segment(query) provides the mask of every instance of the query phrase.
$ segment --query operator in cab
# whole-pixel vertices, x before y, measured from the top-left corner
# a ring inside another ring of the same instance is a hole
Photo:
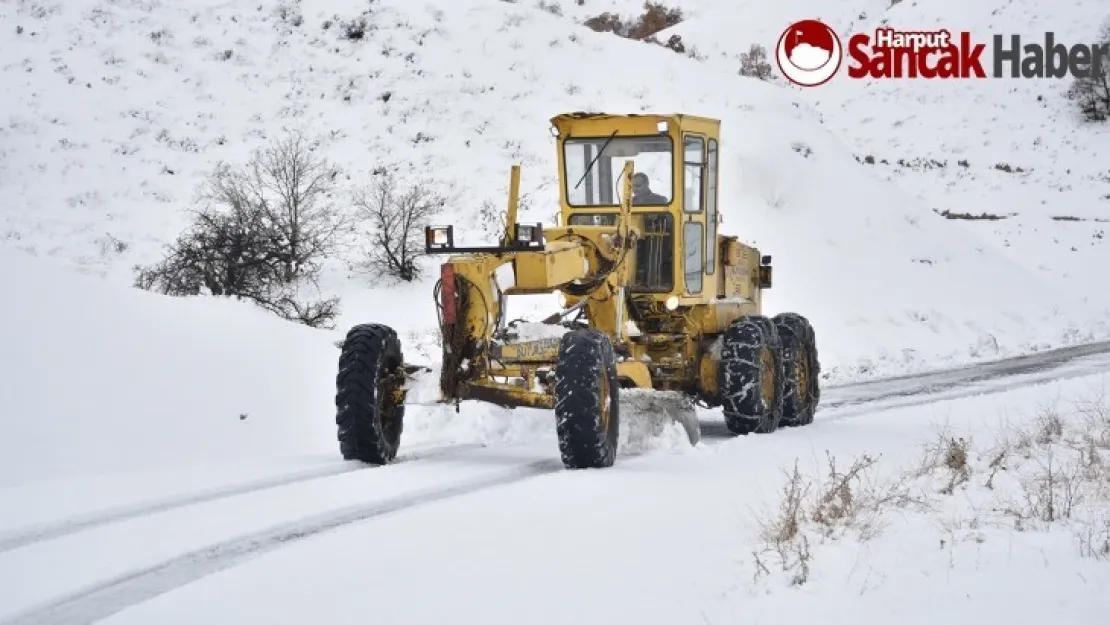
[[[645,173],[639,172],[633,175],[632,183],[633,193],[632,203],[635,205],[664,205],[668,204],[667,199],[651,190],[648,176]]]

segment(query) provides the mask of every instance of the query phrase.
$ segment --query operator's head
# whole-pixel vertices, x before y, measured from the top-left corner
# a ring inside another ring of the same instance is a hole
[[[645,173],[639,172],[633,175],[632,186],[634,194],[638,195],[650,192],[649,178]]]

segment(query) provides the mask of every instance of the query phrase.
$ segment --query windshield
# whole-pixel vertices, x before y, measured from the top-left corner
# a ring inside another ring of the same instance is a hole
[[[567,179],[566,195],[569,204],[576,207],[595,206],[613,206],[619,204],[619,192],[623,182],[619,178],[626,161],[634,162],[634,184],[633,205],[667,205],[672,200],[672,142],[669,136],[617,137],[610,139],[606,137],[583,139],[567,139],[564,145]],[[609,141],[602,155],[597,159],[600,149]]]

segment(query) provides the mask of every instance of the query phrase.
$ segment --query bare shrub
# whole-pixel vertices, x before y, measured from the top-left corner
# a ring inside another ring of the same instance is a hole
[[[274,14],[281,23],[286,24],[292,27],[300,27],[303,23],[303,16],[301,4],[301,0],[280,0],[274,8]]]
[[[1104,513],[1096,517],[1092,522],[1079,524],[1074,531],[1074,535],[1077,541],[1080,556],[1100,560],[1110,560],[1110,513]]]
[[[797,461],[782,488],[777,512],[772,516],[758,519],[763,549],[754,552],[757,576],[770,573],[762,558],[769,556],[776,559],[781,570],[791,574],[791,585],[805,584],[812,565],[811,537],[836,540],[851,530],[859,541],[872,540],[883,528],[883,516],[893,509],[914,507],[925,510],[931,506],[928,497],[913,491],[907,475],[900,475],[888,480],[881,480],[874,474],[878,459],[868,455],[854,459],[845,471],[839,468],[835,457],[827,453],[828,470],[824,479],[805,476],[798,470]]]
[[[538,0],[537,8],[557,16],[562,16],[563,12],[561,7],[559,4],[552,2],[547,2],[544,0]]]
[[[965,483],[969,480],[971,471],[969,456],[971,444],[969,440],[953,435],[948,427],[944,427],[930,440],[923,445],[923,453],[917,470],[913,472],[914,477],[922,477],[933,474],[938,470],[944,471],[948,478],[946,486],[940,490],[945,494],[951,494],[956,486]]]
[[[1079,399],[1074,402],[1074,411],[1084,420],[1083,440],[1099,450],[1110,450],[1110,407],[1104,391],[1100,391],[1097,395],[1091,398]]]
[[[756,78],[760,80],[769,80],[772,76],[772,66],[767,60],[767,51],[763,46],[756,44],[752,44],[748,52],[740,54],[740,60],[741,64],[739,72],[741,76]]]
[[[643,6],[644,12],[640,15],[628,21],[623,20],[620,16],[612,13],[606,12],[585,21],[586,26],[597,32],[609,32],[622,37],[639,41],[644,41],[659,32],[682,22],[684,18],[681,8],[669,8],[658,2],[646,1]]]
[[[1037,444],[1044,445],[1048,445],[1061,439],[1064,433],[1064,424],[1059,413],[1053,408],[1046,408],[1040,413],[1035,422],[1034,440]]]
[[[1105,121],[1110,118],[1110,61],[1104,55],[1102,63],[1097,72],[1093,66],[1087,77],[1076,77],[1066,93],[1067,98],[1075,102],[1081,114],[1089,121]],[[1110,45],[1110,19],[1103,24],[1096,41],[1094,45]]]
[[[1075,507],[1082,502],[1083,492],[1082,467],[1078,461],[1058,462],[1053,448],[1050,446],[1044,459],[1040,460],[1038,470],[1026,481],[1025,490],[1028,509],[1032,517],[1047,523],[1071,518]]]
[[[793,541],[798,535],[806,519],[806,506],[812,486],[812,481],[804,477],[799,470],[797,460],[786,482],[781,489],[781,496],[777,515],[771,519],[760,522],[761,528],[761,538],[768,543],[777,545]]]
[[[1054,524],[1064,523],[1072,525],[1089,523],[1089,510],[1105,515],[1110,499],[1110,475],[1107,471],[1104,450],[1098,446],[1101,434],[1104,405],[1101,398],[1092,402],[1077,402],[1078,409],[1071,411],[1061,411],[1054,406],[1042,407],[1027,427],[1011,428],[998,444],[992,466],[1013,457],[1016,461],[1011,467],[1014,487],[1012,495],[1001,502],[998,510],[1012,521],[1014,527],[1020,531],[1045,529]],[[994,469],[986,485],[993,488]]]
[[[425,254],[424,228],[432,217],[440,213],[445,203],[445,198],[433,192],[427,182],[420,181],[402,190],[393,172],[381,170],[376,173],[374,182],[356,192],[354,200],[360,218],[370,224],[373,230],[372,236],[373,244],[367,251],[365,265],[377,277],[389,277],[405,281],[411,281],[422,275],[417,261]]]
[[[200,208],[192,211],[193,223],[168,248],[162,261],[148,267],[136,267],[135,286],[175,296],[210,294],[252,301],[284,318],[315,327],[327,325],[338,313],[338,300],[304,301],[300,295],[308,283],[315,284],[322,263],[332,250],[333,239],[343,222],[335,205],[329,200],[337,170],[314,152],[301,134],[295,133],[256,152],[244,168],[238,170],[220,162],[199,191]]]
[[[801,474],[796,459],[793,470],[781,490],[779,509],[776,515],[769,519],[760,521],[761,530],[760,537],[766,546],[762,555],[772,554],[776,557],[783,572],[794,572],[790,585],[800,585],[805,583],[809,577],[811,554],[808,540],[801,531],[807,520],[809,498],[813,485],[811,480]],[[756,576],[770,573],[761,557],[761,553],[757,551],[752,553],[757,567]]]

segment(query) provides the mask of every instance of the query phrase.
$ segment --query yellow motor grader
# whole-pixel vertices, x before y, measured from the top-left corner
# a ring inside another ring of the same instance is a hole
[[[769,317],[762,313],[762,291],[772,286],[771,257],[719,231],[719,120],[683,114],[610,114],[577,112],[553,116],[560,181],[560,215],[557,226],[518,223],[519,165],[511,169],[505,234],[489,247],[455,246],[453,225],[426,227],[426,252],[447,255],[434,289],[442,340],[440,402],[483,401],[503,406],[553,409],[561,458],[567,468],[610,467],[616,460],[622,401],[639,393],[652,397],[685,399],[692,408],[678,419],[695,445],[701,433],[693,406],[721,407],[728,429],[735,434],[763,433],[812,422],[819,398],[819,366],[814,330],[804,315],[788,312]],[[405,363],[397,332],[385,325],[370,323],[351,327],[341,348],[336,395],[338,438],[343,458],[385,465],[396,457],[403,427],[406,385],[415,368]],[[561,293],[563,307],[540,323],[553,331],[537,338],[525,336],[504,319],[508,296]]]

